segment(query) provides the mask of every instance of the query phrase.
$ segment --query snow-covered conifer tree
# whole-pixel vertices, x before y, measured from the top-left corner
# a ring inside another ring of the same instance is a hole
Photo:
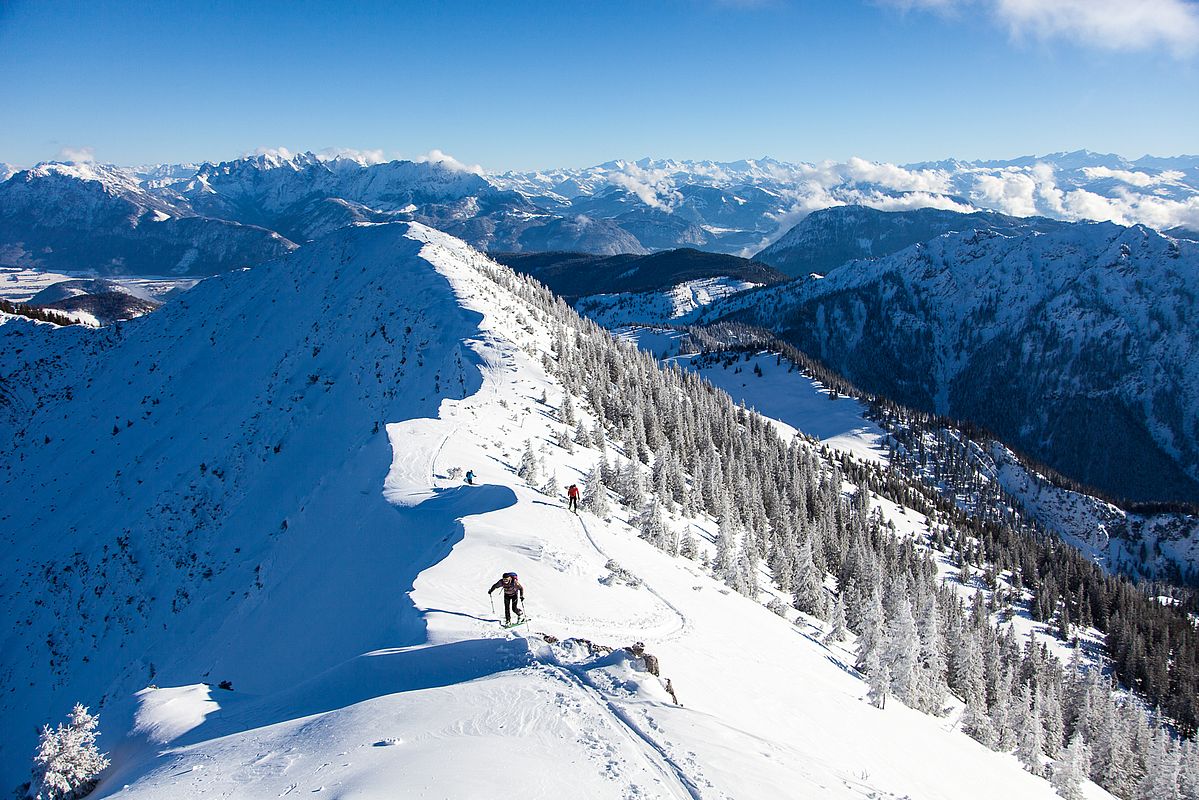
[[[1183,800],[1199,800],[1199,741],[1192,739],[1179,742],[1180,756],[1179,791]]]
[[[617,491],[621,498],[621,502],[630,508],[638,508],[644,504],[645,500],[644,487],[640,468],[636,460],[629,460],[620,468],[617,479],[618,485]]]
[[[692,525],[688,525],[686,530],[681,539],[679,555],[690,560],[695,560],[699,554],[698,540],[694,533]]]
[[[517,468],[517,475],[523,479],[531,486],[536,486],[538,479],[538,460],[534,451],[531,439],[527,439],[522,456]]]
[[[1010,752],[1017,744],[1015,728],[1012,723],[1012,691],[1013,683],[1012,670],[1005,664],[1001,670],[996,695],[996,701],[991,708],[990,716],[995,738],[994,749],[1003,752]]]
[[[804,536],[799,546],[796,567],[794,598],[794,606],[799,610],[823,620],[826,610],[823,583],[823,576],[817,573],[813,560],[810,536]]]
[[[917,677],[916,673],[919,644],[915,621],[907,598],[899,597],[895,615],[888,625],[883,657],[890,673],[891,691],[904,703],[914,708],[917,704],[916,690],[917,686]]]
[[[934,714],[940,713],[944,705],[947,692],[947,661],[945,653],[945,643],[940,631],[939,614],[935,592],[926,591],[922,600],[917,622],[919,645],[917,688],[918,692],[917,705],[923,711]]]
[[[574,442],[582,447],[591,447],[592,443],[591,437],[581,418],[579,419],[576,426],[574,436]]]
[[[734,555],[737,542],[737,526],[727,494],[722,494],[721,509],[719,520],[719,526],[716,538],[716,551],[713,562],[713,571],[719,579],[724,580],[730,573],[734,565]]]
[[[1027,771],[1039,776],[1045,774],[1042,762],[1043,754],[1043,734],[1040,701],[1036,693],[1026,684],[1021,694],[1020,706],[1022,706],[1021,717],[1017,732],[1017,740],[1016,755]]]
[[[734,590],[746,597],[756,597],[758,590],[756,577],[757,573],[757,560],[747,537],[743,537],[733,568],[727,581]]]
[[[668,530],[657,499],[650,499],[636,519],[636,525],[641,537],[659,549],[667,549]]]
[[[880,592],[877,586],[873,586],[867,592],[860,605],[861,616],[858,633],[858,653],[856,667],[860,670],[869,672],[872,659],[882,660],[881,654],[885,639],[885,621]]]
[[[34,762],[30,793],[34,800],[71,800],[85,796],[94,787],[96,778],[109,764],[107,757],[100,753],[96,743],[99,716],[90,714],[82,704],[76,704],[71,712],[65,725],[61,723],[54,729],[43,725]]]
[[[1083,800],[1084,796],[1080,786],[1087,776],[1090,758],[1089,751],[1080,732],[1075,732],[1061,758],[1052,764],[1051,782],[1056,792],[1067,800]]]
[[[1044,733],[1044,749],[1046,754],[1052,758],[1057,758],[1060,753],[1064,738],[1064,726],[1061,702],[1055,681],[1049,679],[1049,670],[1046,669],[1040,684],[1041,714]]]
[[[1138,800],[1180,800],[1179,777],[1180,765],[1177,751],[1173,746],[1173,741],[1168,731],[1163,727],[1158,727],[1153,734],[1145,762],[1145,774],[1140,783]]]
[[[991,747],[996,739],[985,705],[976,699],[968,699],[961,720],[961,729],[965,733],[986,746]]]
[[[872,704],[879,708],[884,708],[887,695],[891,690],[891,676],[889,666],[881,657],[881,653],[876,650],[871,653],[868,661],[867,670],[868,698]]]
[[[593,467],[584,480],[584,487],[582,493],[581,504],[583,509],[592,513],[601,518],[606,518],[610,512],[610,508],[606,492],[606,488],[602,479],[603,469],[602,465],[605,460],[601,457],[600,461]]]
[[[826,644],[844,642],[847,633],[846,628],[845,608],[842,594],[838,595],[834,603],[828,620],[829,628],[823,639]]]

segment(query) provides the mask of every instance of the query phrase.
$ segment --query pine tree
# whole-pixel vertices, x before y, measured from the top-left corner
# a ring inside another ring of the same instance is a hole
[[[618,484],[617,491],[623,504],[630,508],[639,508],[645,501],[644,490],[640,468],[635,460],[630,460],[625,463],[618,473]]]
[[[1039,776],[1043,775],[1043,732],[1040,714],[1040,703],[1036,694],[1029,686],[1025,685],[1021,697],[1021,722],[1018,729],[1016,755],[1027,771]]]
[[[694,533],[693,526],[688,525],[680,543],[680,555],[690,560],[696,560],[699,555],[699,551],[698,540]]]
[[[604,483],[602,477],[604,460],[602,457],[585,478],[584,488],[582,492],[581,504],[583,509],[601,518],[607,518],[610,513],[610,508]]]
[[[1009,752],[1016,747],[1017,742],[1015,729],[1012,724],[1013,686],[1012,671],[1009,666],[1005,664],[1000,673],[996,694],[996,701],[990,709],[991,723],[995,738],[994,749],[1000,752]]]
[[[523,479],[531,486],[536,486],[538,479],[538,460],[534,451],[531,439],[527,439],[521,459],[517,469],[517,475]]]
[[[540,488],[541,493],[551,497],[555,497],[559,494],[560,488],[556,473],[552,473],[543,484]]]
[[[1047,664],[1039,677],[1040,685],[1044,689],[1039,689],[1041,700],[1041,711],[1044,734],[1044,743],[1045,753],[1052,758],[1057,758],[1060,754],[1064,739],[1064,730],[1063,711],[1056,684],[1050,677]]]
[[[846,637],[846,627],[845,608],[842,596],[838,595],[829,617],[829,629],[823,638],[824,644],[838,643],[844,641]]]
[[[636,519],[636,525],[642,538],[659,549],[667,549],[669,533],[657,500],[651,498]]]
[[[910,605],[906,598],[901,596],[897,604],[896,614],[889,624],[883,658],[890,675],[891,691],[904,703],[914,708],[917,704],[916,690],[917,678],[916,672],[919,643],[915,622]]]
[[[110,764],[96,746],[98,715],[91,715],[83,705],[75,704],[66,724],[61,723],[53,730],[43,725],[34,762],[30,793],[35,800],[71,800],[82,797],[91,791],[100,772]]]
[[[885,619],[879,590],[876,584],[869,590],[860,606],[861,617],[858,634],[858,655],[856,665],[857,669],[868,672],[871,664],[882,660],[881,653],[884,642],[884,632]]]
[[[918,693],[917,704],[920,709],[928,713],[937,714],[942,711],[948,691],[947,678],[947,660],[945,654],[945,643],[940,631],[939,614],[935,594],[929,590],[924,597],[917,622],[919,639],[917,687]]]
[[[880,709],[885,708],[886,697],[891,690],[891,676],[889,667],[875,652],[870,658],[869,670],[867,676],[868,688],[868,697],[871,703]]]
[[[1180,800],[1179,777],[1180,763],[1169,732],[1164,727],[1158,727],[1154,732],[1146,755],[1145,774],[1139,785],[1140,798],[1144,800]]]
[[[1061,758],[1052,765],[1051,782],[1056,792],[1067,800],[1084,800],[1081,785],[1088,775],[1090,758],[1089,749],[1083,740],[1081,733],[1075,733]]]
[[[757,559],[748,543],[749,537],[744,537],[732,570],[727,581],[732,588],[740,594],[747,597],[754,598],[759,594],[756,575]]]
[[[1179,785],[1180,793],[1183,800],[1199,800],[1199,741],[1192,739],[1180,743],[1180,762]]]
[[[572,398],[569,392],[565,392],[563,396],[562,402],[559,410],[561,422],[567,426],[575,425],[575,417]]]
[[[734,555],[737,544],[737,526],[726,494],[722,500],[718,531],[716,538],[716,551],[713,563],[713,570],[717,578],[721,580],[726,580],[734,567]]]
[[[1094,725],[1089,736],[1093,754],[1091,776],[1094,781],[1119,797],[1132,797],[1139,777],[1135,777],[1132,770],[1132,747],[1127,731],[1120,721],[1114,701],[1110,693],[1105,692],[1095,698],[1096,712],[1094,716]]]
[[[804,536],[799,547],[796,566],[794,601],[794,608],[823,620],[826,610],[822,576],[817,573],[813,560],[810,536]]]
[[[581,447],[589,448],[592,444],[592,440],[581,418],[576,425],[573,441]]]
[[[975,699],[968,699],[961,720],[961,727],[962,731],[984,745],[990,747],[994,745],[995,735],[984,704]]]

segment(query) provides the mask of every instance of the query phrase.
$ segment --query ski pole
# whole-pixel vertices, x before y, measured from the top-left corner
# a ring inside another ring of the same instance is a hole
[[[489,591],[489,601],[491,605],[491,611],[494,616],[495,613],[494,602],[494,598],[492,594]]]

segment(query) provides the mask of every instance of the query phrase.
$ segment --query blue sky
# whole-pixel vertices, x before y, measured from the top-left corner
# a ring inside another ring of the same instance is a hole
[[[1199,152],[1199,7],[1194,0],[715,0],[612,2],[243,3],[115,3],[0,0],[0,160],[21,165],[78,151],[119,164],[231,158],[262,147],[379,149],[386,157],[413,157],[436,148],[490,170],[587,165],[614,158],[663,157],[729,159],[764,156],[811,161],[857,156],[899,163],[947,157],[992,158],[1083,148],[1134,156]]]

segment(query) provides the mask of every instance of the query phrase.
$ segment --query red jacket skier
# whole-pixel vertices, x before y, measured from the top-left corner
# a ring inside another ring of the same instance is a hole
[[[576,484],[571,484],[568,488],[567,492],[568,498],[568,509],[576,513],[578,508],[578,504],[580,496],[580,490]]]

